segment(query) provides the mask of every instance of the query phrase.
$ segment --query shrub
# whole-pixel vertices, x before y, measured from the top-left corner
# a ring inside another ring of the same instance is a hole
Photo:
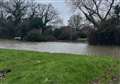
[[[31,31],[25,36],[25,40],[30,41],[35,41],[39,42],[44,41],[53,41],[57,39],[53,36],[51,35],[46,35],[42,34],[37,30],[33,31],[35,30]]]
[[[54,36],[59,40],[77,40],[79,37],[78,32],[74,31],[72,33],[68,31],[70,30],[67,31],[63,29],[56,29],[53,33]]]
[[[56,37],[58,39],[62,32],[62,30],[60,29],[55,29],[53,33],[54,37]]]
[[[114,32],[103,32],[93,31],[95,32],[91,32],[88,37],[88,42],[93,45],[111,45],[116,44],[116,40],[115,39],[116,37]]]
[[[91,32],[88,36],[88,42],[91,44],[97,45],[95,44],[100,45],[118,45],[119,44],[120,46],[120,29],[119,24],[116,18],[109,18],[108,20],[104,21],[105,22],[100,24],[100,28],[98,30],[94,31]]]
[[[88,41],[90,45],[96,45],[97,44],[96,35],[96,31],[95,30],[91,31],[88,35]]]
[[[73,32],[72,35],[72,40],[76,40],[80,37],[79,36],[78,32]]]
[[[59,40],[70,40],[71,38],[70,34],[68,33],[62,32],[58,37]]]
[[[87,34],[81,32],[78,34],[80,38],[87,38]]]
[[[56,41],[57,39],[52,35],[42,35],[45,37],[46,41]]]
[[[25,40],[30,41],[41,41],[45,40],[43,36],[41,36],[41,33],[37,31],[32,31],[28,32],[29,33],[25,36]]]

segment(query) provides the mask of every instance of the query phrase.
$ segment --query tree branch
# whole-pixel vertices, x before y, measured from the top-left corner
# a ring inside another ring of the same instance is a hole
[[[115,0],[112,0],[112,4],[111,2],[110,7],[105,16],[103,20],[106,20],[113,6]]]
[[[104,19],[102,17],[99,13],[99,6],[95,0],[93,0],[94,5],[95,3],[96,10],[97,12],[96,13],[98,17],[102,20]],[[100,2],[99,5],[101,2],[100,0]]]

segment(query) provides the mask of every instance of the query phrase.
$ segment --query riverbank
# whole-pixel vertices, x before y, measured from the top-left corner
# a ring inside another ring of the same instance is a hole
[[[5,50],[0,50],[0,69],[9,69],[12,71],[4,76],[6,77],[0,80],[0,82],[3,84],[88,84],[88,83],[92,84],[96,82],[100,82],[100,84],[109,84],[110,81],[118,82],[118,78],[120,71],[120,61],[112,58],[113,57],[105,57],[85,56],[81,55],[65,54],[55,54],[35,52],[27,51],[6,50]]]

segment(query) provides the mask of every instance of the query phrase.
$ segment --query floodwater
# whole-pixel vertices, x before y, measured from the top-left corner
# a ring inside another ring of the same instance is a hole
[[[0,40],[0,48],[7,49],[12,49],[23,50],[38,51],[43,52],[58,53],[68,53],[75,54],[88,55],[103,56],[115,56],[120,57],[120,47],[114,46],[91,46],[86,43],[82,43],[66,42],[24,42],[18,41],[4,40]]]

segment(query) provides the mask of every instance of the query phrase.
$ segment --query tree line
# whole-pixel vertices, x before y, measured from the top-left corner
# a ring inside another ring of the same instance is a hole
[[[52,25],[60,21],[59,20],[58,14],[54,7],[50,4],[42,4],[38,3],[33,0],[0,0],[0,37],[6,38],[10,38],[19,37],[19,36],[23,38],[23,37],[27,35],[28,32],[34,29],[41,29],[41,32],[44,33],[46,29],[50,27],[50,25]]]
[[[51,4],[43,4],[39,3],[34,0],[0,0],[0,38],[8,38],[12,39],[16,37],[21,37],[22,40],[33,41],[46,41],[63,40],[76,40],[79,38],[80,32],[77,32],[75,31],[76,29],[79,29],[81,22],[81,16],[77,15],[75,15],[71,16],[70,20],[68,21],[69,23],[67,27],[69,28],[67,30],[66,27],[62,26],[58,28],[60,29],[55,29],[53,30],[54,25],[59,24],[57,23],[62,23],[62,20],[61,20],[57,11]],[[74,28],[75,30],[73,30],[70,28]],[[76,27],[77,25],[77,28]]]
[[[72,6],[73,10],[76,10],[80,12],[80,14],[74,15],[69,18],[68,23],[68,28],[64,27],[62,27],[59,29],[54,29],[53,31],[53,25],[57,24],[61,22],[62,22],[56,9],[50,4],[45,4],[37,3],[36,1],[32,0],[0,0],[0,38],[9,38],[20,37],[24,40],[36,41],[40,41],[59,40],[76,40],[82,37],[86,38],[87,36],[89,44],[100,45],[98,44],[103,45],[120,44],[120,1],[118,0],[66,0],[67,3]],[[82,25],[83,24],[90,28],[90,31],[84,30],[86,32],[84,33],[82,29],[81,31]],[[88,24],[93,26],[87,26]],[[85,21],[89,23],[86,24]]]

